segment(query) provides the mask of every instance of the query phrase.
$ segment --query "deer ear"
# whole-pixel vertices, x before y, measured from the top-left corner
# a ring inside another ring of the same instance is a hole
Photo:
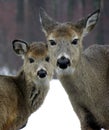
[[[47,36],[47,32],[48,33],[54,29],[54,27],[58,25],[58,23],[54,21],[51,17],[48,16],[46,12],[45,12],[43,8],[40,8],[40,15],[39,13],[40,18],[40,22],[42,26],[43,31]]]
[[[87,17],[81,20],[77,23],[77,27],[82,29],[83,37],[87,35],[95,26],[98,20],[100,13],[100,9],[97,10],[91,14]]]
[[[12,40],[13,49],[17,55],[22,56],[26,53],[29,47],[27,43],[25,41],[19,40],[14,40],[13,42]]]

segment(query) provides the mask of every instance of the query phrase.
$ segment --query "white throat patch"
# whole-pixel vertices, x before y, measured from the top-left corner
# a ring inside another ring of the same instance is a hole
[[[68,67],[65,69],[61,69],[58,67],[57,66],[56,71],[57,76],[68,75],[72,75],[74,73],[75,69],[76,68]]]

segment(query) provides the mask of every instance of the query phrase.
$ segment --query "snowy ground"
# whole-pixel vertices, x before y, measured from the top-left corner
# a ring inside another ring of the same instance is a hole
[[[45,101],[41,107],[34,113],[30,116],[27,126],[22,130],[80,130],[80,126],[79,121],[73,110],[66,93],[65,92],[60,83],[58,80],[54,80],[49,84],[51,84],[49,92],[45,100]]]

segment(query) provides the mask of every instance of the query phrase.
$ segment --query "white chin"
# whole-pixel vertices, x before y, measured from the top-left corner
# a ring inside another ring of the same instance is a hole
[[[68,67],[66,69],[62,69],[58,67],[57,66],[56,72],[58,76],[65,75],[69,75],[74,73],[75,69],[76,68]]]

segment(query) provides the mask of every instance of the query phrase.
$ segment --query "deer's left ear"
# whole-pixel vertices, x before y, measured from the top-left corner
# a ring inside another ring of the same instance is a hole
[[[29,47],[29,46],[25,41],[19,40],[14,40],[13,42],[12,40],[13,49],[17,55],[22,56],[26,53]]]
[[[87,35],[95,26],[98,20],[100,13],[100,9],[97,10],[91,14],[87,17],[81,20],[77,23],[77,27],[82,29],[83,37]]]

